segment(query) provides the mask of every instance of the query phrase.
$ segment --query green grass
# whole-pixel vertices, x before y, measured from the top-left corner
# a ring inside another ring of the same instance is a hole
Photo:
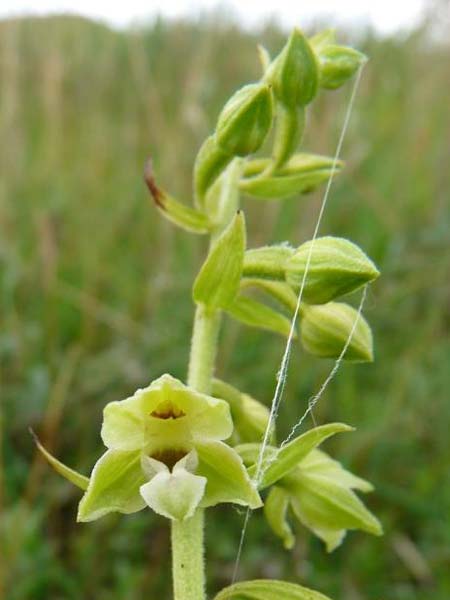
[[[58,18],[0,22],[0,239],[1,515],[0,596],[1,600],[168,598],[169,555],[167,523],[146,511],[131,517],[109,517],[89,526],[73,523],[79,494],[37,459],[27,427],[33,426],[54,454],[87,474],[102,449],[98,434],[103,404],[121,398],[166,371],[185,377],[192,315],[190,287],[205,251],[205,242],[171,228],[151,205],[141,177],[144,160],[152,154],[160,181],[183,200],[190,201],[190,174],[196,150],[212,128],[219,109],[234,88],[259,76],[255,44],[262,39],[273,52],[281,46],[282,34],[274,28],[253,36],[219,19],[196,24],[158,22],[141,30],[117,32],[81,19]],[[357,432],[332,441],[326,448],[378,488],[367,501],[383,522],[386,534],[382,539],[355,533],[331,556],[302,529],[293,555],[283,551],[258,514],[252,517],[243,556],[241,577],[282,576],[315,587],[339,600],[446,600],[450,595],[449,463],[450,311],[449,111],[446,87],[450,72],[446,48],[431,44],[422,28],[405,38],[380,40],[369,34],[359,41],[372,59],[366,68],[343,151],[348,167],[334,184],[321,232],[346,236],[359,243],[378,264],[383,276],[370,291],[366,313],[376,336],[376,363],[368,366],[344,366],[320,402],[314,416],[319,424],[335,418],[357,426]],[[271,400],[284,340],[227,322],[219,359],[219,374],[267,403]],[[245,202],[251,246],[286,238],[297,244],[311,236],[321,194],[279,203]],[[210,591],[230,581],[243,515],[222,506],[208,524]],[[331,367],[295,349],[280,423],[282,434],[297,419]],[[310,116],[305,149],[333,154],[351,86],[340,91],[321,95]]]

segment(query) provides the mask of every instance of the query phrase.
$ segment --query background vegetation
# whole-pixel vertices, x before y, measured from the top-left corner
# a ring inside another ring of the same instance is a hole
[[[1,435],[0,598],[9,600],[169,598],[169,547],[167,523],[146,511],[131,517],[108,517],[88,526],[74,523],[78,493],[37,459],[27,427],[34,426],[52,452],[87,474],[101,451],[99,428],[103,404],[123,397],[166,371],[184,378],[193,310],[189,289],[206,248],[204,240],[179,232],[163,221],[150,202],[140,176],[144,160],[153,155],[161,183],[181,198],[190,200],[190,173],[197,148],[209,132],[224,101],[235,88],[259,75],[255,44],[262,40],[272,51],[280,48],[284,35],[273,27],[251,35],[218,17],[197,24],[156,22],[140,30],[120,32],[75,17],[0,22],[0,285]],[[334,186],[321,232],[347,236],[362,246],[379,263],[383,276],[371,290],[366,313],[376,333],[376,363],[368,366],[344,366],[314,413],[318,424],[334,418],[355,425],[358,431],[327,443],[331,453],[377,486],[368,504],[381,518],[387,534],[381,539],[355,533],[331,556],[302,529],[293,555],[284,551],[257,514],[251,520],[241,568],[241,577],[284,577],[317,588],[339,600],[447,600],[450,596],[449,450],[450,326],[450,217],[448,205],[450,120],[445,82],[450,80],[449,48],[431,40],[426,25],[407,36],[379,40],[370,31],[349,37],[372,57],[365,71],[343,153],[348,165]],[[284,340],[227,323],[222,339],[219,374],[259,398],[270,403]],[[311,236],[321,195],[317,194],[280,203],[245,201],[251,246],[281,239],[299,243]],[[210,590],[229,582],[242,522],[240,512],[227,507],[216,510],[208,526]],[[281,434],[304,410],[307,398],[317,389],[331,365],[306,356],[296,347],[280,421]],[[333,154],[351,86],[346,89],[321,95],[310,115],[305,149]]]

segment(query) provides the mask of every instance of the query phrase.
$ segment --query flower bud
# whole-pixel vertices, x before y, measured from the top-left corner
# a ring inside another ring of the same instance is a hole
[[[285,274],[287,283],[296,291],[300,289],[306,268],[308,268],[302,297],[308,304],[323,304],[357,289],[378,277],[379,272],[374,264],[359,247],[346,239],[328,236],[303,243],[285,264]]]
[[[258,83],[244,86],[234,94],[226,104],[219,117],[216,130],[216,140],[222,150],[236,156],[246,156],[255,152],[261,147],[269,131],[272,121],[272,99],[268,84]]]
[[[372,332],[366,320],[351,306],[343,303],[331,302],[323,305],[302,305],[301,340],[304,347],[310,353],[323,358],[339,358],[349,338],[353,328],[354,330],[343,359],[355,362],[373,362],[373,347]]]
[[[275,97],[287,107],[293,108],[309,104],[317,93],[318,83],[318,67],[315,55],[308,42],[299,29],[294,29],[282,51],[272,63],[267,72],[266,79],[272,84]]]
[[[365,55],[358,51],[350,47],[334,45],[327,45],[319,50],[318,57],[320,68],[320,74],[319,83],[322,88],[334,90],[338,88],[354,75],[360,66],[367,60]]]

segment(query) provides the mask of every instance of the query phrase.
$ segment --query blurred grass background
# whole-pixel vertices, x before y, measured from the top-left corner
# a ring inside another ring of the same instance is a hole
[[[167,370],[183,379],[186,370],[192,314],[189,286],[205,252],[205,240],[179,232],[163,221],[150,202],[140,176],[145,159],[152,154],[161,184],[184,200],[190,201],[190,173],[197,148],[212,128],[221,106],[235,88],[260,76],[255,46],[260,40],[273,52],[280,48],[284,35],[273,26],[251,35],[219,16],[195,23],[157,21],[140,29],[119,32],[86,20],[73,18],[28,19],[0,22],[0,243],[1,279],[0,350],[1,364],[0,599],[169,599],[169,545],[167,523],[146,511],[127,518],[112,516],[86,526],[74,523],[78,493],[38,459],[26,427],[33,426],[53,453],[87,474],[101,451],[99,428],[104,403],[122,398]],[[372,58],[364,73],[343,152],[348,168],[335,182],[321,232],[346,236],[359,243],[380,266],[383,276],[372,289],[365,309],[376,338],[376,363],[366,366],[344,366],[314,413],[319,424],[335,418],[357,426],[357,432],[326,444],[335,457],[377,485],[368,502],[385,526],[383,539],[352,532],[342,547],[330,555],[302,529],[293,554],[284,552],[258,514],[251,519],[240,577],[284,577],[318,589],[338,600],[448,600],[450,596],[450,454],[448,442],[450,422],[450,255],[449,170],[450,118],[448,107],[449,48],[431,37],[429,23],[406,35],[380,39],[369,31],[350,38]],[[227,322],[222,338],[218,373],[268,404],[285,340]],[[280,203],[245,202],[251,246],[285,239],[297,244],[311,236],[321,193]],[[213,510],[207,527],[210,591],[229,583],[243,515],[228,506]],[[311,111],[304,149],[333,155],[351,85],[338,92],[321,94]],[[287,432],[331,366],[302,354],[296,347],[280,421],[281,434]]]

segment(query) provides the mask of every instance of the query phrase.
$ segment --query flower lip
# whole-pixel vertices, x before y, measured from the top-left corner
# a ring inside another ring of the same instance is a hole
[[[172,448],[164,449],[153,452],[150,457],[166,465],[171,472],[176,463],[177,463],[187,455],[189,451],[181,448],[177,449]]]

